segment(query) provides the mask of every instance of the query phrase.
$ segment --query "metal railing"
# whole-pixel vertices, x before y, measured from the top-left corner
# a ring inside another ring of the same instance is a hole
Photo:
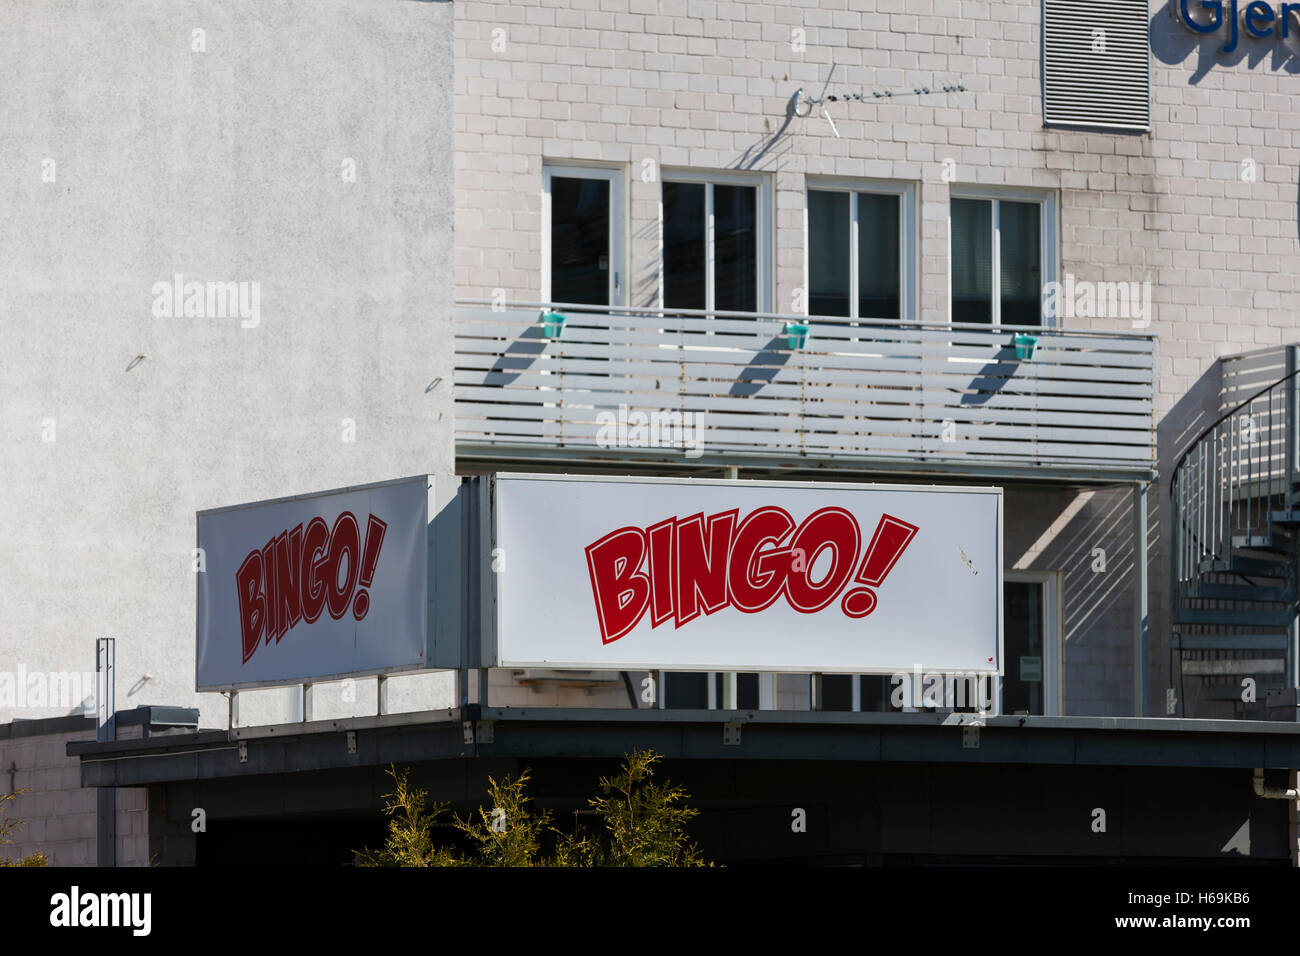
[[[486,301],[458,303],[455,314],[455,398],[458,455],[502,461],[535,457],[676,460],[686,465],[811,463],[825,467],[875,466],[979,474],[1036,474],[1092,480],[1148,480],[1155,474],[1154,337],[1145,334],[896,321],[858,321],[832,317],[605,307],[547,303],[497,305]],[[694,458],[681,447],[639,445],[617,426],[635,413],[658,413],[699,426],[701,439]]]
[[[1238,402],[1199,434],[1175,464],[1170,484],[1173,508],[1173,567],[1176,598],[1194,598],[1193,584],[1205,574],[1231,571],[1231,559],[1236,551],[1270,547],[1281,515],[1288,524],[1296,502],[1297,452],[1297,353],[1300,347],[1289,346],[1284,350],[1269,350],[1280,354],[1286,373]]]

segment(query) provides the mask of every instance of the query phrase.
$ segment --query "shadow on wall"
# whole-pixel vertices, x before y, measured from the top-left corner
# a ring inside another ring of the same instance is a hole
[[[786,114],[781,125],[775,130],[747,148],[735,162],[732,168],[744,170],[751,170],[764,160],[777,144],[782,141],[795,116],[797,94],[793,94],[786,105]],[[789,140],[785,140],[778,151],[772,155],[772,161],[764,164],[764,168],[770,171],[778,171],[781,167],[780,158],[791,149]]]
[[[1167,0],[1166,4],[1154,9],[1151,16],[1149,35],[1152,54],[1163,64],[1180,64],[1195,54],[1196,66],[1187,83],[1194,85],[1216,67],[1232,67],[1244,63],[1251,69],[1267,63],[1268,70],[1300,73],[1300,19],[1293,18],[1289,24],[1287,39],[1280,38],[1281,22],[1272,23],[1272,35],[1265,38],[1252,37],[1246,31],[1240,17],[1247,5],[1243,0],[1222,2],[1221,28],[1211,33],[1199,33],[1183,23],[1178,15],[1180,0]],[[1214,22],[1216,9],[1220,8],[1219,0],[1208,0],[1208,7],[1203,7],[1201,0],[1184,0],[1195,22],[1207,25]],[[1232,15],[1237,12],[1235,46],[1232,34]],[[1277,13],[1281,13],[1281,2],[1269,5]],[[1233,47],[1229,52],[1223,52],[1224,47]]]
[[[640,264],[640,269],[632,278],[632,291],[628,301],[635,307],[652,308],[662,306],[660,299],[660,258],[662,254],[662,222],[657,218],[642,225],[634,234],[633,248],[643,248],[652,243],[660,252],[652,258],[645,258]]]
[[[1009,511],[1019,510],[1022,553],[1008,552],[1008,565],[1023,570],[1051,570],[1060,575],[1062,649],[1065,677],[1065,713],[1074,716],[1128,716],[1133,712],[1131,688],[1133,555],[1131,499],[1127,486],[1056,492],[1051,502],[1039,500],[1036,508],[1026,498],[1008,505]],[[1037,498],[1040,492],[1025,492]]]
[[[1154,511],[1149,524],[1163,528],[1172,528],[1173,514],[1170,492],[1173,468],[1179,457],[1218,416],[1222,383],[1221,364],[1216,359],[1163,417],[1157,427],[1158,460],[1162,463],[1161,474],[1148,495],[1150,508]],[[1162,553],[1160,563],[1151,569],[1151,593],[1149,613],[1149,691],[1161,695],[1176,679],[1178,666],[1171,648],[1172,633],[1169,553]],[[1164,714],[1162,700],[1159,709],[1150,713]],[[1170,538],[1166,535],[1166,550]]]
[[[1054,570],[1061,575],[1063,652],[1065,667],[1065,712],[1072,715],[1131,716],[1133,579],[1135,554],[1131,492],[1127,486],[1077,492],[1054,508],[1032,510],[1044,517],[1035,525],[1025,521],[1024,533],[1038,538],[1034,549],[1007,556],[1017,568]],[[1171,682],[1170,643],[1168,527],[1170,520],[1168,467],[1218,414],[1221,368],[1216,361],[1206,370],[1161,420],[1156,431],[1160,462],[1169,464],[1148,492],[1148,601],[1147,714],[1162,715],[1164,689]],[[1053,530],[1052,525],[1063,515],[1067,516]]]

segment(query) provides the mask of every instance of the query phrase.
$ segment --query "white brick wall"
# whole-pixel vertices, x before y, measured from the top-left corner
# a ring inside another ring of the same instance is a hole
[[[1058,197],[1060,272],[1098,281],[1152,280],[1159,364],[1158,379],[1162,483],[1152,490],[1151,706],[1163,702],[1167,591],[1162,547],[1168,472],[1177,449],[1213,410],[1215,357],[1297,338],[1297,167],[1300,163],[1300,117],[1291,110],[1293,76],[1267,56],[1220,63],[1152,0],[1153,132],[1149,135],[1044,129],[1040,105],[1040,0],[941,3],[934,0],[831,0],[719,3],[684,0],[461,0],[456,21],[457,294],[481,298],[500,286],[514,300],[540,297],[540,199],[542,160],[581,160],[623,165],[630,182],[630,302],[657,304],[657,184],[641,182],[642,161],[703,169],[750,169],[772,178],[775,190],[775,306],[786,311],[804,281],[803,192],[807,176],[873,177],[917,183],[919,200],[920,318],[946,321],[948,289],[947,183],[941,178],[945,158],[955,162],[955,183],[1043,188]],[[1129,585],[1119,581],[1095,593],[1067,592],[1065,615],[1080,629],[1068,635],[1070,713],[1131,713]],[[1076,568],[1104,538],[1127,548],[1128,497],[1105,494],[1089,501],[1032,566],[1064,571],[1076,582]],[[828,104],[842,138],[820,116],[786,119],[796,88],[818,94],[834,61],[834,88],[866,90],[961,82],[970,92],[882,102]],[[1128,330],[1128,319],[1074,319],[1075,325]],[[805,31],[807,50],[792,50],[794,29]],[[1242,181],[1243,160],[1255,162],[1256,181]]]
[[[0,787],[9,792],[9,767],[15,766],[13,788],[28,791],[5,805],[8,818],[24,820],[25,825],[14,837],[14,845],[0,848],[0,854],[11,859],[39,851],[45,854],[52,866],[96,866],[96,790],[80,787],[80,760],[66,755],[66,744],[72,740],[95,739],[93,730],[70,733],[59,733],[0,739]],[[148,866],[147,790],[140,788],[125,788],[117,790],[117,865],[122,866]]]

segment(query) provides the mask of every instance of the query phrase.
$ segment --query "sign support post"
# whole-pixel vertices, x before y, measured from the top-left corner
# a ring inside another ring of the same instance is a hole
[[[101,637],[97,640],[96,657],[97,693],[97,724],[96,739],[101,742],[116,740],[115,715],[115,639]],[[97,803],[96,812],[97,834],[97,867],[116,867],[116,789],[112,787],[98,787],[96,791]]]

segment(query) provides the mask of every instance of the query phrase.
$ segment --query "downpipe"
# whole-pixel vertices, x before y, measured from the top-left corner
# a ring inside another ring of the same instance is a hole
[[[1288,800],[1293,801],[1300,800],[1300,790],[1282,788],[1266,785],[1264,781],[1264,772],[1262,768],[1255,768],[1253,774],[1253,787],[1256,795],[1263,798]]]

